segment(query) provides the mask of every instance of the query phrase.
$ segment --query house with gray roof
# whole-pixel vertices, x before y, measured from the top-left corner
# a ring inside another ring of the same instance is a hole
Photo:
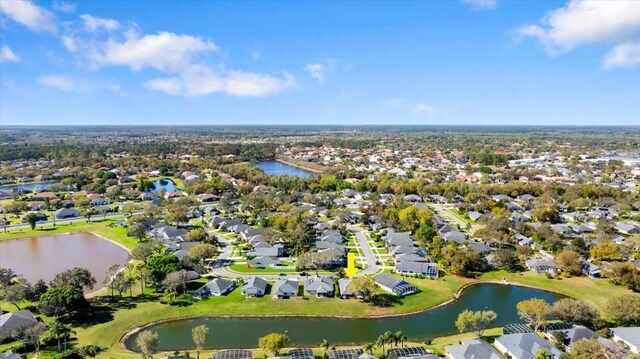
[[[274,298],[279,299],[286,299],[297,296],[298,292],[299,284],[296,280],[277,280],[274,284],[272,293]]]
[[[469,340],[463,341],[458,345],[452,345],[445,347],[447,357],[451,359],[502,359],[503,357],[500,353],[487,342],[481,339],[477,339],[475,340]]]
[[[618,342],[622,342],[630,348],[630,351],[636,354],[640,354],[640,327],[626,327],[628,328],[621,327],[616,328],[610,328],[613,335],[613,340]]]
[[[482,214],[476,211],[470,211],[466,213],[467,217],[472,220],[474,221],[478,221],[482,215]]]
[[[318,297],[332,297],[334,294],[334,286],[333,279],[328,276],[320,276],[316,275],[314,276],[310,276],[305,279],[305,292],[311,295]]]
[[[37,319],[33,315],[29,310],[21,310],[13,312],[8,312],[0,315],[0,341],[11,337],[18,331],[25,329],[34,325],[38,323]]]
[[[54,217],[57,219],[62,219],[78,217],[80,216],[80,212],[78,210],[71,208],[60,208],[54,213]]]
[[[256,276],[252,276],[242,287],[241,290],[241,294],[247,297],[260,297],[265,295],[268,283],[265,279]]]
[[[628,235],[632,234],[636,234],[640,233],[640,227],[630,223],[618,222],[616,222],[614,226],[617,231],[623,234],[628,234]]]
[[[601,273],[601,271],[600,267],[596,265],[591,262],[585,261],[582,265],[582,272],[583,274],[592,278],[599,277]]]
[[[551,259],[542,258],[538,257],[539,258],[533,258],[527,261],[526,260],[526,264],[527,268],[538,273],[548,273],[553,274],[559,271],[559,268],[555,262]]]
[[[0,354],[0,359],[21,359],[21,357],[19,353],[15,352],[12,350],[8,350],[8,351],[1,353]]]
[[[221,278],[216,278],[206,284],[195,291],[193,297],[196,299],[205,299],[211,296],[219,296],[224,295],[232,291],[236,287],[236,283],[237,282]]]
[[[343,299],[355,298],[356,296],[354,291],[349,288],[349,286],[351,283],[351,279],[347,278],[340,278],[338,281],[338,285],[340,293],[340,298]]]
[[[410,275],[422,275],[434,278],[438,278],[439,274],[438,267],[436,263],[419,262],[404,261],[396,263],[395,272],[399,274]]]
[[[589,328],[580,325],[576,325],[571,328],[567,329],[552,330],[545,333],[549,339],[555,339],[554,333],[561,333],[563,338],[563,343],[567,348],[571,348],[576,341],[583,339],[600,339],[601,337]]]
[[[560,357],[561,352],[556,348],[537,334],[535,333],[519,333],[513,334],[503,335],[495,339],[494,345],[501,353],[509,356],[514,359],[535,359],[538,351],[543,350],[547,352],[552,358],[556,359]]]
[[[375,282],[380,288],[389,293],[397,295],[407,295],[415,293],[419,290],[416,287],[408,283],[400,278],[394,277],[387,274],[381,273],[375,277]]]

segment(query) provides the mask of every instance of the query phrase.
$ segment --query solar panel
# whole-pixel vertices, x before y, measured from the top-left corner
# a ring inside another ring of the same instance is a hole
[[[411,357],[423,356],[428,354],[424,348],[420,347],[408,347],[404,348],[393,348],[388,350],[388,358],[393,359]]]
[[[356,349],[352,349],[332,350],[328,351],[327,354],[328,359],[356,359],[361,355],[363,354],[363,350],[358,348]]]
[[[526,333],[530,333],[534,332],[531,328],[523,324],[508,324],[503,327],[503,331],[505,335],[512,334]]]
[[[251,351],[242,349],[231,349],[229,350],[225,350],[217,352],[213,354],[212,359],[253,359],[253,355]]]
[[[312,359],[314,358],[314,354],[312,349],[308,348],[297,348],[289,351],[289,356],[293,359]]]

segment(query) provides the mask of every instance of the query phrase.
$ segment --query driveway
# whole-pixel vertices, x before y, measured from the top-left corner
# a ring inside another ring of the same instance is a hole
[[[360,270],[354,275],[359,276],[363,276],[375,274],[378,271],[379,267],[376,262],[376,258],[371,248],[363,231],[355,226],[349,226],[348,229],[353,232],[354,232],[362,250],[363,255],[367,262],[367,268],[363,270]]]

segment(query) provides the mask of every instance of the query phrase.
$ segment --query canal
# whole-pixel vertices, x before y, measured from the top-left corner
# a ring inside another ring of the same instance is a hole
[[[466,309],[475,310],[491,309],[497,313],[496,326],[512,323],[521,322],[516,311],[516,304],[520,301],[532,298],[541,298],[551,303],[563,297],[561,295],[537,289],[507,285],[486,283],[474,285],[464,290],[458,299],[443,306],[411,315],[371,319],[349,319],[325,317],[321,318],[297,317],[247,317],[225,318],[210,317],[180,320],[153,325],[147,329],[159,333],[159,350],[166,351],[193,349],[191,329],[202,324],[209,326],[211,334],[205,346],[209,349],[218,348],[253,348],[258,346],[258,338],[272,332],[286,333],[290,336],[292,345],[307,346],[317,346],[326,338],[332,345],[355,344],[362,344],[374,341],[377,336],[386,331],[396,332],[401,329],[411,341],[421,341],[440,336],[456,333],[455,321],[459,313]],[[125,346],[131,350],[137,350],[135,343],[135,334],[125,340]]]

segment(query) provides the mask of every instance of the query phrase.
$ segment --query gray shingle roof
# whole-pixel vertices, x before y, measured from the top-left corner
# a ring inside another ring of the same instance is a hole
[[[447,346],[446,349],[447,354],[453,359],[503,359],[502,355],[487,342],[483,340],[467,340],[469,341],[464,341],[459,345],[455,345]]]

